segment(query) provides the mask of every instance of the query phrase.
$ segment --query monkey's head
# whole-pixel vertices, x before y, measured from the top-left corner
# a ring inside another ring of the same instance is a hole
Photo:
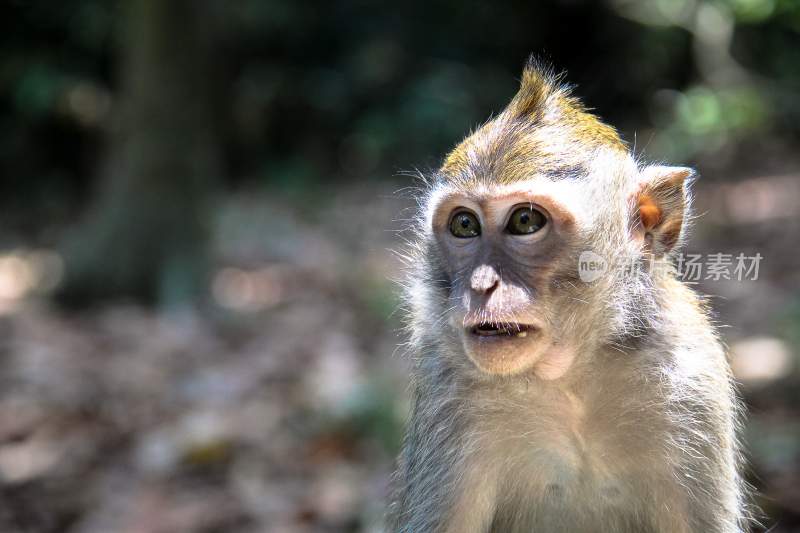
[[[594,352],[603,343],[621,343],[625,336],[641,334],[655,315],[651,308],[658,305],[658,275],[673,275],[649,268],[647,259],[663,260],[682,238],[687,212],[686,179],[692,171],[680,167],[640,166],[615,131],[592,115],[549,73],[530,62],[524,71],[519,92],[504,111],[468,137],[447,156],[422,202],[415,270],[409,285],[412,308],[412,328],[421,342],[438,343],[436,353],[453,364],[482,375],[512,375],[531,373],[543,379],[558,379],[580,362],[581,354]]]

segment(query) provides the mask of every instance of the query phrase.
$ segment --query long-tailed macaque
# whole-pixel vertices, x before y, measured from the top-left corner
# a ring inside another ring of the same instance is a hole
[[[409,253],[407,287],[409,343],[414,362],[413,410],[395,478],[389,514],[389,530],[403,533],[540,532],[602,532],[706,533],[746,531],[749,523],[736,434],[738,405],[726,356],[701,299],[678,278],[671,260],[687,231],[690,168],[641,165],[613,129],[588,112],[552,74],[532,61],[523,72],[520,89],[506,109],[456,146],[427,183]]]

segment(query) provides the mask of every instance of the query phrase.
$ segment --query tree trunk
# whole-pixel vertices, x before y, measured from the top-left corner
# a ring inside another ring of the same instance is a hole
[[[207,0],[129,0],[122,22],[122,91],[117,124],[111,133],[109,154],[98,197],[86,220],[66,241],[67,276],[61,295],[63,302],[83,304],[102,299],[125,297],[172,306],[193,303],[205,293],[207,261],[206,248],[210,229],[212,189],[220,171],[220,159],[215,124],[216,77],[213,66],[216,19],[211,11],[214,4]]]

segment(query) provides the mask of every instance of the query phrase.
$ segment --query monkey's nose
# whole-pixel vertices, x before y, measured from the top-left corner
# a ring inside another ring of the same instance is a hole
[[[500,281],[500,277],[496,270],[491,265],[481,265],[474,270],[471,277],[471,288],[476,292],[482,294],[489,294],[496,289]]]

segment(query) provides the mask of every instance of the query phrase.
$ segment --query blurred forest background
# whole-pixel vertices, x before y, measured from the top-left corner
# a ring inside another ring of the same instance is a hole
[[[711,298],[750,412],[745,433],[764,526],[774,533],[800,531],[800,150],[800,6],[799,0],[566,0],[495,2],[439,0],[397,2],[262,0],[5,1],[0,11],[0,532],[380,532],[385,491],[407,410],[407,362],[400,353],[394,279],[401,272],[390,250],[401,245],[398,233],[412,200],[397,191],[414,184],[402,171],[434,167],[446,151],[511,98],[526,56],[533,52],[565,70],[580,95],[645,158],[694,165],[703,177],[696,184],[697,221],[689,252],[764,255],[757,281],[702,280],[697,288]]]

